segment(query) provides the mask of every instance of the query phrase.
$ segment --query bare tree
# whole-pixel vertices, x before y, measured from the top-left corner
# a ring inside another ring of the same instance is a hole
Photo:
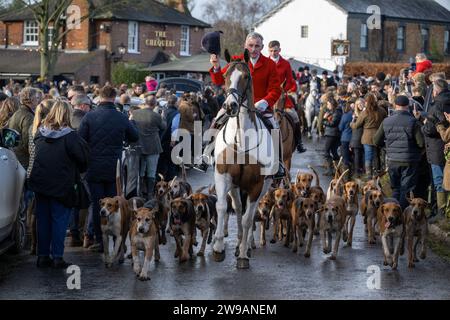
[[[25,12],[30,11],[38,24],[39,43],[40,61],[41,59],[40,70],[40,77],[43,79],[50,79],[53,75],[55,66],[58,59],[58,49],[67,34],[72,31],[73,27],[81,23],[86,19],[92,18],[101,11],[110,9],[115,6],[129,2],[125,0],[105,0],[100,8],[96,8],[92,7],[88,12],[81,16],[78,15],[79,12],[72,6],[75,0],[16,0],[16,4],[22,6],[21,12]],[[53,32],[48,31],[51,29]]]
[[[267,1],[253,0],[231,0],[225,1],[209,0],[209,2],[204,5],[204,13],[206,18],[213,26],[214,30],[222,30],[224,33],[222,39],[222,47],[227,48],[232,52],[241,52],[245,39],[247,33],[251,31],[255,23],[265,14],[277,5],[284,1],[282,0],[271,0]]]

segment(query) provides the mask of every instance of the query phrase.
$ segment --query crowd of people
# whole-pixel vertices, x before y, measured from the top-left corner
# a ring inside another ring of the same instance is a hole
[[[66,229],[70,227],[70,245],[83,247],[96,252],[103,252],[99,199],[116,195],[116,163],[127,152],[133,152],[129,165],[135,172],[135,184],[127,182],[127,197],[139,195],[150,198],[159,174],[169,181],[179,174],[180,167],[174,164],[171,157],[172,150],[178,142],[177,129],[184,129],[194,135],[194,121],[202,121],[205,129],[214,122],[226,98],[224,85],[210,84],[204,92],[186,93],[181,97],[162,85],[158,91],[155,78],[147,77],[142,84],[99,85],[73,81],[70,85],[64,81],[58,84],[27,81],[23,84],[9,82],[0,94],[0,128],[14,129],[21,134],[20,143],[14,150],[19,161],[27,171],[26,198],[37,227],[37,247],[32,249],[38,256],[38,267],[66,268],[68,264],[63,258]],[[405,69],[399,75],[387,75],[381,72],[372,77],[361,74],[339,77],[336,70],[331,77],[325,70],[320,78],[315,70],[302,68],[289,76],[293,90],[289,90],[289,109],[297,115],[299,132],[309,139],[316,137],[324,149],[324,160],[328,175],[334,175],[335,164],[342,157],[345,168],[350,169],[351,177],[369,180],[388,170],[393,196],[398,199],[403,207],[407,206],[407,195],[411,192],[436,204],[433,214],[437,217],[444,217],[450,209],[447,193],[450,189],[450,93],[445,74],[430,72],[431,65],[424,55],[418,54],[416,71]],[[273,61],[279,54],[280,42],[273,42],[269,45]],[[89,207],[89,215],[85,226],[80,223],[80,210]],[[90,203],[80,204],[82,190],[88,191]],[[265,100],[256,107],[267,109],[269,103]],[[138,105],[131,103],[134,98],[140,98]],[[305,151],[300,142],[298,152]],[[129,172],[128,180],[133,178]]]

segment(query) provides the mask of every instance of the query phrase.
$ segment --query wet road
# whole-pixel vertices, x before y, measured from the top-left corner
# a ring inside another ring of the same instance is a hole
[[[304,248],[300,248],[300,254],[295,254],[280,243],[253,250],[250,270],[237,270],[235,266],[234,248],[236,236],[236,217],[230,217],[230,237],[226,239],[226,249],[227,257],[223,263],[214,262],[211,255],[212,249],[207,247],[206,258],[195,257],[181,266],[173,257],[175,245],[171,238],[167,246],[161,247],[161,261],[156,265],[152,262],[150,270],[151,282],[141,282],[136,279],[129,259],[123,265],[105,270],[101,255],[80,249],[66,248],[66,260],[78,265],[81,270],[81,290],[69,290],[66,285],[67,275],[64,271],[51,269],[41,270],[35,267],[35,258],[24,253],[18,256],[7,255],[0,257],[0,299],[159,299],[176,300],[204,299],[208,300],[255,299],[286,299],[290,300],[329,299],[450,299],[450,264],[434,254],[430,251],[426,260],[416,264],[416,268],[412,270],[407,269],[406,255],[400,258],[398,272],[382,265],[383,258],[380,241],[375,245],[369,245],[366,240],[361,217],[358,215],[352,249],[341,244],[337,261],[331,261],[323,254],[317,236],[314,240],[311,258],[307,259],[303,256]],[[292,174],[296,173],[298,169],[305,169],[308,164],[318,167],[321,162],[320,152],[315,144],[307,143],[308,152],[301,155],[296,154],[293,163]],[[189,172],[189,180],[194,188],[212,183],[212,172],[206,175],[195,172]],[[380,269],[380,289],[368,289],[367,282],[371,275],[367,271],[370,266]],[[321,181],[325,189],[329,180],[321,176]]]

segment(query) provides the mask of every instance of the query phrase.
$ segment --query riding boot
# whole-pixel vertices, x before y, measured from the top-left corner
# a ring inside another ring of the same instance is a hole
[[[303,147],[302,138],[302,136],[299,128],[299,132],[298,139],[297,148],[296,148],[298,153],[303,153],[307,151],[307,149]]]
[[[146,178],[147,192],[147,200],[152,200],[154,197],[154,190],[156,179],[154,178]]]
[[[277,173],[273,176],[274,181],[275,180],[280,180],[285,178],[286,176],[286,170],[283,163],[283,152],[282,148],[283,144],[281,135],[281,131],[279,135],[279,140],[278,144],[279,148],[279,164]],[[280,129],[278,123],[272,118],[270,118],[271,129],[275,129],[278,130]]]

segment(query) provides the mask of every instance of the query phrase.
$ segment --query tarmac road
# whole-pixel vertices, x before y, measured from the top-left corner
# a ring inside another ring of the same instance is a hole
[[[213,260],[211,247],[207,247],[206,257],[200,258],[195,256],[188,262],[182,265],[174,258],[175,244],[173,239],[169,239],[168,245],[161,247],[161,261],[157,264],[152,262],[150,270],[151,281],[141,282],[136,279],[129,259],[124,264],[106,270],[101,255],[78,248],[67,248],[65,259],[81,267],[81,290],[69,290],[66,283],[68,276],[63,270],[39,269],[35,267],[35,257],[29,255],[25,252],[17,256],[7,255],[0,256],[0,299],[139,299],[195,300],[274,299],[300,300],[321,299],[450,299],[450,264],[430,251],[426,260],[416,264],[416,268],[411,270],[407,268],[406,254],[400,258],[398,272],[382,265],[383,257],[380,240],[376,245],[368,245],[361,218],[358,215],[354,236],[353,247],[349,248],[341,244],[337,261],[330,260],[322,252],[318,237],[314,238],[311,258],[307,259],[303,256],[304,248],[296,255],[281,243],[273,244],[268,243],[266,247],[253,250],[249,270],[237,270],[234,254],[236,239],[236,217],[230,217],[230,237],[226,239],[226,260],[220,264]],[[295,153],[292,171],[294,175],[300,167],[304,171],[309,163],[322,171],[319,165],[323,162],[315,140],[306,144],[308,152],[300,155]],[[195,188],[212,183],[212,172],[205,174],[192,171],[188,173],[189,181]],[[367,284],[369,277],[374,275],[367,270],[371,266],[375,269],[379,268],[380,289],[369,289]],[[329,179],[321,177],[322,186],[326,189]]]

